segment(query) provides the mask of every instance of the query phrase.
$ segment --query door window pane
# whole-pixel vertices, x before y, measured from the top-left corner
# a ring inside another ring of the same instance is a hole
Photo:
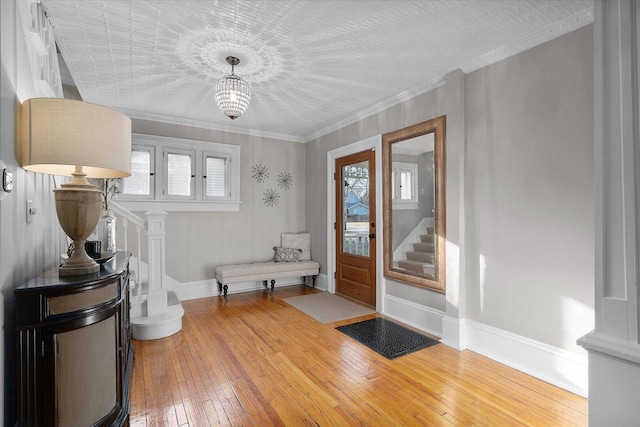
[[[366,256],[369,256],[369,180],[368,161],[358,163],[342,167],[343,189],[342,197],[343,201],[343,253]]]

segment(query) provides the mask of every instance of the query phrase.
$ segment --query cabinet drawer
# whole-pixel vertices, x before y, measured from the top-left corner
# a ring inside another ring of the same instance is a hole
[[[115,280],[105,285],[90,290],[49,298],[47,299],[48,315],[54,315],[78,311],[93,307],[113,300],[118,298],[119,281]]]

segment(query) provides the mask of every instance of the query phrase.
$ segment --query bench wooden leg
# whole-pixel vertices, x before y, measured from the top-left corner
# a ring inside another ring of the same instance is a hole
[[[218,282],[218,286],[219,296],[222,295],[223,290],[223,286],[221,282]]]
[[[312,282],[310,286],[313,288],[315,288],[317,275],[312,275]],[[307,286],[307,278],[310,276],[301,276],[302,284],[303,286]]]
[[[266,291],[268,288],[268,282],[267,280],[263,280],[263,285]]]
[[[223,287],[224,296],[225,300],[227,299],[228,285],[225,284]]]
[[[271,283],[271,292],[273,293],[275,285],[275,281],[273,278],[270,283]]]

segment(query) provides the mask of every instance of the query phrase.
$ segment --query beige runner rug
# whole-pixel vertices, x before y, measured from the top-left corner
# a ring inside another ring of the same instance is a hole
[[[375,310],[327,292],[320,292],[311,294],[287,298],[283,299],[285,302],[322,323],[329,323],[375,313]]]

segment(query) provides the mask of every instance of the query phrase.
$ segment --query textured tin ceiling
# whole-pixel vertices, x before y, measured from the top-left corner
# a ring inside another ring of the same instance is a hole
[[[60,51],[83,100],[115,108],[133,117],[302,141],[311,139],[437,86],[448,72],[459,69],[466,73],[542,43],[590,23],[593,19],[593,0],[334,1],[216,0],[41,0],[53,25]],[[217,109],[213,92],[216,80],[231,70],[224,58],[230,54],[242,60],[235,71],[251,84],[253,94],[247,113],[232,122]]]

